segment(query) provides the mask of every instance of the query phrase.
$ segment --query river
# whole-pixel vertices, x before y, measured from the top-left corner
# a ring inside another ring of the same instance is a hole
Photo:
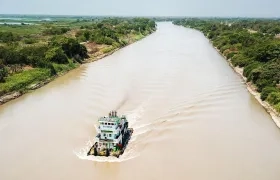
[[[84,65],[59,78],[45,86],[31,93],[27,94],[0,107],[0,180],[59,180],[63,179],[72,180],[82,179],[87,180],[107,180],[179,179],[202,180],[280,180],[280,131],[266,112],[248,92],[244,83],[217,52],[200,32],[173,25],[168,22],[158,23],[158,30],[146,38],[122,49],[114,54],[96,62]],[[106,114],[111,110],[118,110],[118,114],[127,114],[131,125],[135,131],[126,151],[119,159],[115,158],[87,157],[85,153],[96,133],[97,118]]]

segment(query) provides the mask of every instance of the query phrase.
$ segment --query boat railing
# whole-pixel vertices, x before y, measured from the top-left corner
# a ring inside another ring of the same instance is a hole
[[[116,135],[116,139],[118,139],[119,138],[121,134],[117,134],[119,135]]]
[[[125,122],[124,124],[124,128],[125,126],[127,129],[128,125],[128,122]]]
[[[101,136],[99,132],[96,136],[96,138],[101,138],[99,137]]]

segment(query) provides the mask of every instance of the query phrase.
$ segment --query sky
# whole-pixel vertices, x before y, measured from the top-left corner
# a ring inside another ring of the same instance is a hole
[[[220,17],[280,17],[280,0],[0,0],[0,14],[36,14],[59,15],[94,15],[127,16],[184,16],[207,17],[211,16]]]

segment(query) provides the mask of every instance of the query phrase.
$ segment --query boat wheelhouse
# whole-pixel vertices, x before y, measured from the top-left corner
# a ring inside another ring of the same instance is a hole
[[[128,128],[128,122],[126,118],[127,117],[123,115],[119,117],[116,111],[111,111],[108,116],[100,117],[98,120],[99,124],[98,129],[98,133],[95,138],[95,141],[93,146],[88,153],[88,155],[102,156],[103,155],[109,156],[110,155],[118,156],[123,153],[124,149],[127,144],[130,137],[133,131],[131,128]]]

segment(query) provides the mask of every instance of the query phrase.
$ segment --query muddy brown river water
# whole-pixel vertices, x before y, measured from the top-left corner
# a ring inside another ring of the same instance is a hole
[[[0,180],[60,180],[64,179],[71,180],[125,180],[162,179],[217,180],[280,180],[280,131],[265,111],[249,93],[241,79],[211,45],[207,39],[200,32],[167,23],[158,23],[158,30],[153,34],[99,61],[85,65],[52,82],[46,86],[10,102],[0,107]],[[126,114],[135,131],[125,153],[119,158],[107,158],[87,157],[86,153],[96,133],[97,118],[106,114],[111,110],[118,110],[120,114]]]

